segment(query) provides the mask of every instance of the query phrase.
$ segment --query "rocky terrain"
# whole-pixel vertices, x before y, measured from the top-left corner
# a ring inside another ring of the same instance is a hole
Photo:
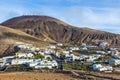
[[[79,44],[84,43],[82,42],[88,43],[92,43],[96,44],[101,41],[103,41],[108,42],[110,46],[114,46],[119,47],[120,43],[120,35],[107,32],[97,30],[86,28],[80,28],[72,26],[57,19],[51,17],[45,16],[19,16],[21,17],[16,17],[8,20],[2,23],[1,25],[2,25],[16,29],[22,30],[22,31],[26,32],[26,33],[36,37],[43,40],[43,39],[47,39],[47,40],[60,42],[64,43]]]

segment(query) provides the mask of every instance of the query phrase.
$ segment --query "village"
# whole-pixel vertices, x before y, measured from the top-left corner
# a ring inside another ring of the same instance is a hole
[[[24,67],[22,66],[26,66],[35,70],[42,69],[48,69],[53,70],[51,69],[62,70],[81,70],[90,71],[107,72],[120,72],[120,53],[118,48],[103,48],[108,44],[105,42],[100,42],[97,46],[95,45],[83,43],[79,46],[72,46],[65,45],[61,43],[57,43],[52,45],[47,46],[44,48],[35,47],[31,44],[27,44],[22,42],[17,42],[15,48],[19,50],[19,51],[14,54],[15,55],[9,56],[5,56],[0,58],[0,70],[3,71],[7,70],[8,69],[12,66],[14,66],[18,65]]]

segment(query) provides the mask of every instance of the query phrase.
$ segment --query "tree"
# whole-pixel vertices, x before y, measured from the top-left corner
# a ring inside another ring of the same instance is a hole
[[[63,59],[67,58],[64,56],[66,55],[61,54],[60,53],[60,58]]]
[[[51,60],[51,58],[49,57],[45,58],[48,60]]]
[[[43,59],[44,57],[44,56],[40,54],[36,54],[35,53],[34,58],[39,59]]]

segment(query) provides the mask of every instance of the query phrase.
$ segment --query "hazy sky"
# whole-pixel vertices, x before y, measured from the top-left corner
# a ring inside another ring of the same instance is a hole
[[[18,16],[27,15],[45,15],[54,17],[66,22],[67,23],[75,26],[82,27],[87,27],[95,29],[107,31],[115,33],[119,33],[120,35],[120,0],[0,0],[0,23],[10,18]]]

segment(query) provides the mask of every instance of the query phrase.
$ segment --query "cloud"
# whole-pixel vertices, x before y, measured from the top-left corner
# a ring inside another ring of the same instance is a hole
[[[120,24],[119,25],[120,21],[120,11],[119,9],[109,8],[100,8],[86,7],[82,7],[72,6],[74,7],[58,8],[48,8],[43,7],[43,10],[46,10],[42,12],[44,12],[44,14],[55,17],[64,21],[72,25],[77,26],[83,27],[87,27],[100,30],[108,31],[116,33],[120,33],[120,28],[119,30]]]
[[[67,23],[75,26],[86,27],[87,27],[100,30],[108,31],[116,33],[120,33],[120,28],[119,30],[120,24],[120,10],[119,8],[103,7],[102,8],[97,6],[92,7],[88,7],[90,6],[90,4],[96,3],[98,4],[97,2],[93,2],[94,0],[91,2],[86,2],[86,3],[85,6],[84,6],[76,5],[74,4],[80,4],[82,5],[82,3],[84,0],[51,0],[37,0],[33,2],[33,0],[13,0],[14,2],[11,1],[11,2],[6,3],[7,0],[3,1],[3,0],[0,3],[1,4],[0,7],[1,12],[0,15],[0,22],[2,22],[10,18],[23,15],[46,15],[54,17],[66,22]],[[72,5],[63,6],[67,4],[64,2],[67,2]],[[108,1],[110,0],[104,1],[110,3],[109,6],[110,4],[111,6],[111,2]],[[86,6],[86,4],[90,3],[89,5],[89,6],[88,6]],[[103,0],[100,2],[103,3],[103,2]],[[59,4],[62,3],[64,4]],[[55,4],[57,5],[52,5]],[[88,1],[90,0],[86,0]],[[114,3],[115,5],[115,2]]]

